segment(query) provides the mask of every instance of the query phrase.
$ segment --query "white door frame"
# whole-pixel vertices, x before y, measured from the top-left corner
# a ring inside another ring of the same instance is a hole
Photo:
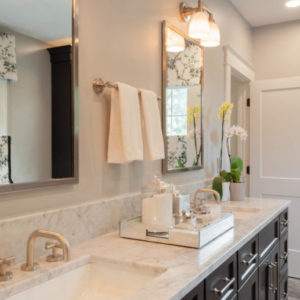
[[[228,45],[223,47],[224,53],[224,59],[225,81],[225,101],[231,102],[231,98],[232,76],[236,78],[243,83],[249,84],[255,80],[255,70],[253,66],[248,62],[232,48]],[[245,91],[244,98],[244,102],[239,101],[237,109],[238,111],[238,124],[246,128],[246,114],[247,114],[245,102],[248,96]],[[246,163],[246,157],[245,146],[240,145],[240,142],[238,145],[238,154]],[[243,176],[247,183],[247,191],[249,187],[249,178],[246,174],[245,168],[244,167]]]
[[[251,82],[255,80],[255,70],[253,66],[248,62],[232,48],[228,45],[223,47],[224,52],[225,74],[225,101],[231,102],[231,77],[233,76],[237,78],[241,81],[246,83],[247,82]]]

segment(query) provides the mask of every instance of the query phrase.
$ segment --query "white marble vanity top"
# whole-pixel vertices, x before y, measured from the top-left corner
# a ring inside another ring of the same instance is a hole
[[[0,299],[6,299],[11,296],[85,264],[93,257],[99,257],[110,260],[126,262],[132,264],[140,264],[144,266],[155,267],[166,270],[127,299],[133,300],[148,299],[162,300],[175,299],[180,299],[197,285],[264,227],[269,221],[288,207],[290,201],[280,200],[250,198],[242,202],[228,202],[223,206],[232,207],[260,209],[257,213],[247,219],[237,218],[235,222],[235,228],[203,248],[199,250],[195,249],[159,244],[120,238],[117,232],[107,234],[72,247],[72,258],[70,262],[47,263],[44,258],[40,258],[40,269],[33,273],[22,272],[19,265],[13,267],[14,279],[5,283],[0,283]]]

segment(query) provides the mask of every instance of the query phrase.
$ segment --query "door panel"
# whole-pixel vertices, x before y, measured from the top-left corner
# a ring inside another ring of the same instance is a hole
[[[289,252],[291,253],[290,260],[290,265],[296,267],[292,268],[289,275],[300,278],[300,235],[296,232],[300,225],[300,219],[298,218],[300,206],[300,143],[299,134],[300,122],[300,77],[287,78],[257,81],[251,84],[250,138],[250,164],[251,168],[250,183],[250,196],[263,197],[278,199],[292,199],[292,205],[296,210],[291,209],[290,222],[290,239]]]

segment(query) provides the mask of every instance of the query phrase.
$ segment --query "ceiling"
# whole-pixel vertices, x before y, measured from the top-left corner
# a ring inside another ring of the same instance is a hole
[[[72,0],[14,0],[0,0],[0,25],[25,35],[47,42],[69,38],[72,34]]]
[[[286,0],[230,0],[237,9],[244,17],[249,23],[252,27],[256,27],[266,25],[279,23],[296,20],[300,20],[300,7],[294,8],[289,8],[285,6]]]

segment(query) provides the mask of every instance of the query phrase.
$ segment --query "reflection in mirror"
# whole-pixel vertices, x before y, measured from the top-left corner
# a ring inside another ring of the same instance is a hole
[[[0,4],[0,141],[0,185],[13,185],[22,183],[45,182],[74,177],[74,114],[73,89],[74,83],[72,69],[72,0],[48,0],[44,1],[36,0],[23,1],[11,0],[3,0]]]
[[[163,167],[163,172],[175,172],[181,170],[199,169],[203,167],[203,144],[202,121],[203,58],[203,50],[200,46],[199,42],[193,40],[176,28],[164,21],[163,26],[163,34],[164,38],[163,49],[163,84],[164,106],[163,112],[165,141],[167,157],[164,162]]]

